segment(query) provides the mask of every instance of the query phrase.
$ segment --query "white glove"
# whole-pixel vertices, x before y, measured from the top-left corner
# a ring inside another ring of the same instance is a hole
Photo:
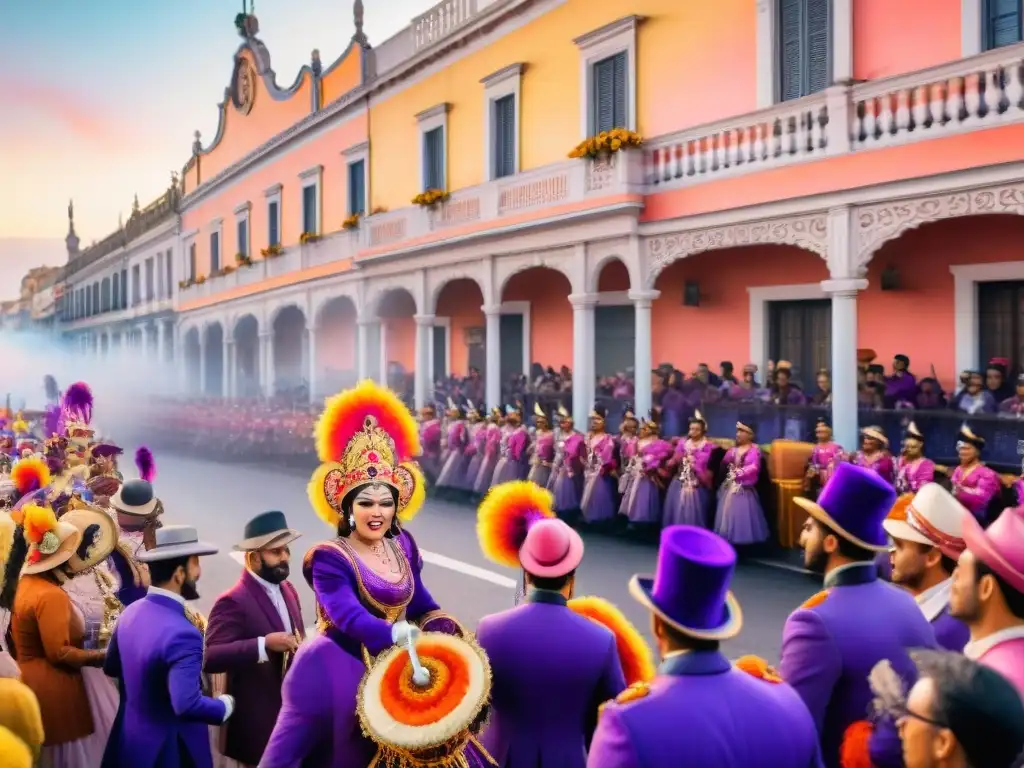
[[[222,722],[226,722],[230,718],[234,711],[235,707],[235,700],[233,696],[225,694],[216,697],[225,704],[225,713]]]
[[[392,640],[394,644],[401,646],[406,646],[411,640],[414,644],[422,631],[418,627],[404,620],[395,623],[392,628]]]

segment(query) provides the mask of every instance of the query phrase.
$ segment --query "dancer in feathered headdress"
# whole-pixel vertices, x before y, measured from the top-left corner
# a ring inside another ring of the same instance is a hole
[[[62,397],[61,408],[65,431],[69,444],[69,459],[72,453],[84,462],[85,454],[94,435],[94,431],[91,425],[93,414],[93,408],[94,400],[92,391],[86,383],[79,381],[70,385]]]
[[[480,620],[476,638],[491,659],[494,693],[487,746],[494,754],[505,755],[511,747],[527,764],[582,766],[590,735],[585,724],[595,722],[598,704],[619,694],[627,684],[623,669],[630,671],[630,681],[647,679],[654,673],[651,655],[637,632],[617,609],[599,598],[573,598],[577,570],[584,556],[584,543],[578,533],[554,515],[552,494],[527,480],[494,486],[478,508],[477,533],[484,555],[495,563],[522,570],[526,603]]]
[[[316,595],[318,626],[322,633],[297,657],[287,673],[292,694],[281,709],[277,727],[287,730],[294,721],[324,715],[337,724],[339,701],[323,696],[324,690],[355,690],[367,671],[367,663],[393,646],[414,644],[422,631],[425,644],[435,631],[460,637],[465,634],[457,621],[442,612],[421,580],[422,555],[403,524],[413,518],[425,500],[423,478],[414,460],[421,454],[417,422],[395,394],[370,380],[327,400],[314,432],[320,464],[308,484],[308,496],[315,511],[337,533],[335,539],[315,545],[306,555],[302,572]],[[361,735],[353,711],[351,729],[336,730],[326,763],[369,764],[374,756],[375,746]],[[270,764],[300,764],[314,745],[310,740],[277,739],[273,734],[263,760]],[[360,688],[361,713],[380,714],[380,705]],[[445,659],[423,659],[425,664],[447,665]]]

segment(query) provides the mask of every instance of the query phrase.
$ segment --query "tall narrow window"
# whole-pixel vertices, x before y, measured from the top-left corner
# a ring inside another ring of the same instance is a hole
[[[984,37],[985,47],[989,50],[1021,42],[1022,38],[1022,23],[1021,0],[984,0]]]
[[[171,298],[173,295],[174,275],[172,250],[169,248],[165,256],[166,280],[165,284],[166,288],[165,298]]]
[[[197,276],[197,245],[193,242],[189,247],[189,261],[188,270],[189,268],[188,279],[193,282]]]
[[[116,271],[112,277],[112,309],[116,311],[122,309],[120,283],[120,274]]]
[[[365,160],[358,160],[348,165],[348,215],[366,214]]]
[[[131,280],[132,286],[132,306],[137,306],[141,301],[141,270],[140,265],[137,264],[132,267],[132,275]]]
[[[618,128],[628,128],[627,97],[627,77],[628,61],[626,52],[621,52],[593,64],[591,103],[591,135]]]
[[[128,273],[127,268],[121,269],[121,309],[128,309]]]
[[[495,179],[513,175],[516,171],[515,145],[516,133],[516,123],[515,116],[516,106],[514,94],[509,94],[491,102],[492,116],[493,147],[492,156],[493,167],[492,172]]]
[[[155,285],[155,280],[154,263],[152,257],[145,260],[145,301],[152,301],[154,297]]]
[[[444,190],[446,186],[445,182],[444,127],[438,127],[423,133],[423,182],[424,190],[431,189]]]
[[[778,28],[779,38],[779,98],[783,101],[799,98],[824,90],[830,84],[831,48],[831,27],[830,10],[831,0],[779,0]]]
[[[219,232],[214,232],[210,234],[210,270],[211,274],[220,270],[220,264],[221,260],[220,247]]]
[[[243,217],[237,221],[236,227],[237,229],[237,253],[243,256],[248,256],[248,219]]]
[[[317,188],[315,184],[311,184],[303,187],[302,196],[303,216],[302,220],[304,233],[318,234],[317,219]]]

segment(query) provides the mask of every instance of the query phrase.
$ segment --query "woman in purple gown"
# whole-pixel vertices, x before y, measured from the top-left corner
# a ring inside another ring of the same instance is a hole
[[[737,421],[736,445],[728,450],[723,460],[723,466],[727,467],[727,475],[719,491],[717,512],[715,522],[715,532],[737,547],[764,542],[770,537],[770,531],[756,491],[761,469],[761,453],[754,441],[754,429]]]
[[[662,518],[662,492],[665,485],[666,467],[673,454],[672,444],[660,438],[657,414],[653,409],[648,417],[641,422],[639,429],[639,438],[636,445],[636,453],[629,466],[631,479],[628,485],[629,491],[623,498],[619,510],[629,521],[631,527],[652,527],[660,525]]]
[[[559,430],[555,444],[555,456],[549,486],[554,498],[554,510],[561,519],[576,519],[580,512],[583,487],[584,465],[586,458],[586,446],[584,436],[574,428],[574,420],[564,406],[560,405],[558,410],[559,422]]]
[[[622,498],[628,497],[634,474],[632,470],[632,465],[638,451],[638,432],[640,424],[631,407],[627,407],[624,413],[618,440],[619,467],[618,491]],[[620,513],[625,514],[624,510],[620,506]]]
[[[402,525],[417,513],[425,499],[423,476],[411,460],[421,452],[416,426],[399,399],[387,390],[368,380],[328,401],[317,427],[317,448],[321,464],[311,478],[307,492],[316,513],[336,530],[337,536],[308,550],[302,572],[315,593],[318,636],[300,649],[285,678],[282,709],[260,765],[336,768],[366,768],[374,758],[375,745],[362,734],[357,711],[357,691],[372,658],[391,646],[413,644],[423,631],[464,636],[460,623],[441,611],[421,579],[423,561],[415,541]],[[465,753],[470,768],[495,765],[473,738]]]
[[[535,433],[530,454],[530,468],[526,479],[542,487],[547,487],[551,476],[555,453],[555,440],[554,433],[551,428],[551,420],[539,404],[535,402],[534,407]]]
[[[502,435],[499,450],[499,459],[495,467],[491,483],[491,487],[507,482],[526,479],[529,469],[528,461],[529,455],[530,435],[523,421],[523,410],[521,404],[506,406],[506,427]]]
[[[468,460],[465,453],[469,433],[461,408],[449,398],[446,415],[448,419],[445,447],[442,460],[441,469],[436,483],[439,488],[456,488],[460,481]]]
[[[500,449],[505,430],[504,421],[504,415],[500,407],[491,408],[485,433],[482,456],[474,482],[473,489],[475,493],[482,495],[489,490],[496,465],[499,459]]]
[[[488,424],[483,420],[479,409],[471,401],[467,401],[466,415],[468,426],[467,442],[464,451],[466,463],[465,467],[457,482],[460,489],[469,492],[473,492],[475,483],[484,455]]]
[[[669,469],[676,472],[668,486],[664,505],[663,526],[682,524],[706,528],[711,526],[711,493],[713,485],[713,474],[709,468],[714,447],[706,438],[707,424],[698,410],[689,421],[687,437],[678,441],[673,456],[668,463]]]
[[[581,509],[585,523],[604,523],[613,519],[617,510],[617,483],[615,475],[618,467],[615,439],[605,431],[607,410],[599,406],[595,406],[590,415],[591,429],[586,438],[587,454],[583,495],[581,501]]]

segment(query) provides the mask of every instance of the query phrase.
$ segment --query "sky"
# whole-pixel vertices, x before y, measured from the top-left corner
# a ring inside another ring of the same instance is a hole
[[[171,170],[180,170],[190,155],[193,132],[198,128],[207,142],[216,134],[219,104],[231,77],[233,56],[241,41],[232,23],[244,0],[175,0],[166,3],[137,0],[0,0],[0,262],[0,267],[12,266],[4,250],[17,250],[26,238],[43,241],[24,248],[25,268],[36,265],[67,232],[67,201],[74,199],[76,230],[84,246],[116,230],[119,215],[127,219],[136,193],[143,207],[169,188]],[[278,84],[288,86],[316,47],[326,68],[342,53],[353,34],[352,0],[257,0],[254,10],[260,24],[260,39],[267,45]],[[364,31],[372,44],[380,44],[438,0],[365,0]]]

